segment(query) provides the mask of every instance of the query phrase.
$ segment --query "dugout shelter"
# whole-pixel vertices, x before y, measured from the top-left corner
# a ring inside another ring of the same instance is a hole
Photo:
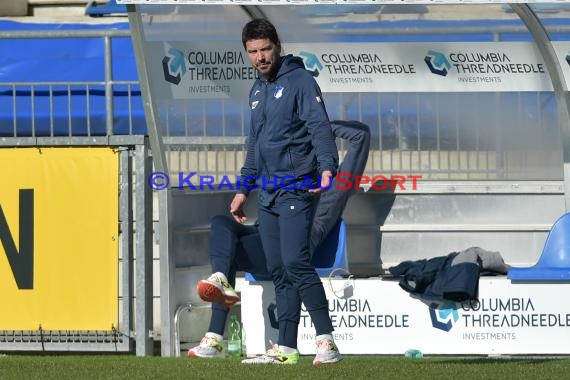
[[[558,296],[569,291],[566,280],[515,281],[503,276],[481,278],[479,304],[427,303],[410,297],[393,282],[380,277],[388,267],[406,260],[420,260],[476,246],[499,252],[509,265],[528,268],[538,262],[552,225],[569,210],[570,126],[567,83],[570,73],[570,6],[561,2],[446,1],[186,0],[116,0],[117,5],[126,6],[129,26],[109,30],[0,32],[1,38],[22,40],[41,33],[43,38],[100,38],[106,59],[100,65],[90,44],[71,45],[64,58],[71,63],[61,71],[40,62],[33,71],[23,64],[35,51],[22,47],[16,50],[25,57],[9,61],[14,47],[5,48],[0,83],[0,153],[6,165],[5,185],[0,188],[0,233],[6,259],[0,254],[3,303],[11,306],[0,320],[0,350],[119,351],[151,356],[159,342],[162,356],[180,355],[180,344],[198,341],[208,326],[209,310],[194,293],[195,282],[210,273],[207,244],[211,216],[226,213],[234,192],[219,183],[240,173],[249,123],[247,92],[255,76],[240,43],[241,27],[252,18],[266,17],[277,26],[286,53],[303,56],[306,67],[316,74],[331,119],[360,120],[371,127],[372,140],[366,176],[421,176],[414,189],[409,182],[391,189],[379,181],[362,185],[345,210],[346,246],[351,293],[334,291],[345,286],[346,279],[324,279],[341,352],[349,354],[400,354],[412,346],[427,354],[568,354],[570,306]],[[271,309],[271,283],[240,281],[247,354],[261,353],[275,332],[269,313]],[[299,339],[301,353],[311,353],[314,332],[304,314]],[[74,73],[88,67],[98,78],[93,81],[75,80]],[[132,48],[135,53],[138,84],[124,52]],[[386,343],[380,347],[361,345],[364,335]],[[248,213],[255,219],[255,201],[250,199]],[[7,73],[23,79],[5,80]],[[341,159],[346,147],[338,143]]]
[[[243,144],[248,128],[247,92],[255,75],[248,63],[240,42],[241,27],[252,18],[266,17],[277,26],[286,53],[303,56],[306,67],[316,73],[331,119],[357,119],[372,127],[372,144],[366,173],[372,177],[376,174],[421,175],[417,188],[382,188],[375,183],[364,185],[345,210],[349,272],[366,280],[356,280],[353,298],[340,300],[328,294],[340,349],[348,353],[400,353],[405,335],[435,342],[444,331],[439,343],[407,342],[429,353],[563,353],[565,345],[551,342],[557,335],[567,337],[568,307],[547,296],[567,290],[567,284],[513,284],[504,279],[481,283],[481,306],[403,304],[397,299],[408,297],[395,286],[377,278],[387,266],[403,261],[427,258],[475,246],[501,252],[507,264],[524,267],[536,263],[551,225],[568,208],[569,140],[568,85],[570,46],[567,24],[570,10],[567,5],[538,2],[434,1],[395,2],[389,1],[150,1],[124,0],[129,12],[155,170],[169,174],[169,188],[159,192],[160,294],[162,355],[177,354],[179,305],[200,303],[192,293],[194,281],[208,272],[207,243],[209,217],[225,212],[234,192],[213,188],[190,189],[179,173],[193,172],[212,176],[214,185],[222,182],[222,176],[238,174],[244,157]],[[254,300],[263,300],[271,289],[246,283],[243,290],[242,315],[264,315],[267,306]],[[358,337],[373,334],[388,345],[378,351],[355,347]],[[267,331],[259,335],[248,330],[248,354],[263,353]],[[300,351],[311,338],[309,322],[300,334]],[[268,322],[262,317],[245,322],[246,329]],[[535,338],[550,336],[548,347],[537,347]],[[553,318],[553,322],[519,322],[535,318]]]

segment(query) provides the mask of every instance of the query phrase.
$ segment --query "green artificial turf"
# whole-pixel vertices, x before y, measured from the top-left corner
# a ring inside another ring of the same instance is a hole
[[[568,379],[570,375],[570,358],[493,358],[425,357],[421,359],[407,359],[403,357],[387,356],[346,356],[342,362],[332,365],[312,366],[312,357],[304,356],[298,364],[293,366],[263,365],[243,365],[238,359],[212,360],[180,358],[141,357],[122,355],[36,355],[32,356],[16,355],[0,356],[0,379],[193,379],[223,380],[228,379],[373,379],[456,379]]]

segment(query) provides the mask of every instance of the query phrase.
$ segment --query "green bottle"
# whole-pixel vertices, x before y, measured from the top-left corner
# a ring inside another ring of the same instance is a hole
[[[228,337],[228,355],[231,357],[239,357],[242,351],[241,332],[241,328],[240,324],[235,315],[231,315],[229,320]]]

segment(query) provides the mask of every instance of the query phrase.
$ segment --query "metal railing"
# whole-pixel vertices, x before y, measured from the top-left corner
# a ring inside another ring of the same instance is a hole
[[[555,101],[551,93],[467,94],[395,94],[324,94],[331,119],[355,119],[370,125],[372,133],[371,153],[366,173],[372,175],[382,173],[407,173],[424,174],[426,179],[560,179],[562,171],[556,166],[560,153],[556,147],[558,122]],[[112,40],[118,38],[130,38],[130,30],[53,30],[49,31],[0,31],[0,39],[101,38],[103,42],[104,81],[50,82],[0,82],[0,97],[11,101],[0,114],[9,115],[11,120],[0,120],[0,146],[53,145],[119,145],[127,143],[133,134],[146,130],[138,81],[116,81],[113,77]],[[244,104],[215,99],[216,107],[201,100],[163,101],[158,106],[158,124],[165,144],[166,154],[172,175],[182,171],[197,171],[214,176],[238,174],[243,161],[244,143],[248,130],[248,111]],[[540,143],[534,154],[522,154],[518,148],[509,143],[523,138]],[[540,128],[514,128],[507,124],[515,122],[518,126],[533,122]],[[503,27],[500,32],[524,32],[520,27]],[[454,33],[471,33],[471,29],[455,28]],[[83,116],[73,114],[77,106],[85,111]],[[490,97],[494,99],[493,110],[488,110]],[[20,112],[27,113],[28,119],[19,118]],[[490,111],[495,113],[495,120],[488,118]],[[535,103],[529,111],[528,99]],[[535,167],[534,172],[526,170],[529,165]],[[345,147],[340,142],[341,158]],[[433,29],[434,34],[445,30]],[[405,29],[396,33],[410,33]]]
[[[147,276],[152,266],[152,217],[149,213],[152,209],[152,197],[146,185],[145,174],[152,165],[147,147],[146,126],[142,110],[139,84],[137,80],[113,80],[113,66],[112,39],[130,38],[130,30],[43,30],[39,31],[0,31],[0,39],[103,39],[102,63],[104,72],[104,80],[36,81],[0,81],[0,147],[45,146],[115,146],[119,159],[119,238],[118,266],[120,273],[120,284],[117,295],[119,301],[118,326],[110,331],[42,331],[0,331],[0,351],[133,351],[132,343],[135,336],[134,329],[148,329],[152,307],[152,279]],[[137,344],[146,344],[148,332],[139,331]],[[134,299],[135,275],[141,278],[136,283],[138,297]],[[135,302],[139,311],[136,324],[133,306]],[[137,260],[134,255],[136,245]]]
[[[21,82],[0,81],[0,99],[3,108],[0,112],[0,146],[69,145],[121,145],[133,140],[130,136],[145,134],[146,128],[141,104],[139,82],[135,80],[129,81],[113,79],[113,65],[112,40],[119,38],[130,38],[130,30],[43,30],[39,31],[0,31],[0,39],[67,39],[72,38],[91,39],[96,38],[103,40],[102,64],[104,68],[104,80]]]
[[[365,174],[372,176],[379,174],[422,174],[424,179],[441,180],[559,180],[562,176],[560,134],[556,100],[551,92],[516,92],[510,93],[491,93],[403,94],[393,93],[341,94],[324,94],[330,119],[357,120],[370,126],[372,138],[369,159]],[[248,110],[232,102],[216,99],[217,113],[203,106],[203,100],[189,100],[182,104],[178,101],[165,101],[159,104],[159,129],[163,138],[171,178],[176,178],[178,172],[196,172],[221,179],[223,175],[236,176],[244,160],[244,145],[249,123]],[[341,159],[345,152],[345,144],[338,140]]]

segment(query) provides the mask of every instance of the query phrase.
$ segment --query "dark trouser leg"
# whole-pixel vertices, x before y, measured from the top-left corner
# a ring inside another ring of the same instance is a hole
[[[212,312],[208,329],[208,332],[212,332],[223,336],[225,328],[226,320],[230,309],[216,303],[212,303]]]
[[[301,303],[297,289],[293,286],[288,277],[281,256],[281,238],[279,226],[279,216],[270,209],[260,206],[259,214],[260,234],[266,256],[268,270],[271,274],[275,288],[277,310],[277,314],[279,325],[279,337],[278,344],[293,348],[297,348],[297,333],[300,314]],[[290,238],[284,236],[286,241]]]
[[[241,261],[245,261],[248,257],[241,244],[241,239],[257,233],[257,228],[252,226],[241,225],[229,217],[223,216],[217,216],[212,219],[209,243],[209,252],[211,263],[213,273],[218,272],[224,273],[232,286],[235,286],[236,269],[242,269],[245,265]],[[229,308],[214,303],[212,306],[212,313],[208,330],[223,336]],[[259,256],[258,252],[255,256]]]
[[[243,225],[238,223],[231,218],[226,216],[215,216],[212,220],[209,241],[209,254],[213,273],[218,272],[224,273],[233,287],[235,284],[236,260],[236,256],[244,256],[237,251],[242,247],[239,243],[241,238],[248,235],[257,233],[257,228],[253,226]]]
[[[286,238],[281,239],[281,256],[289,280],[298,292],[315,326],[317,335],[331,333],[333,329],[328,310],[328,304],[322,283],[313,266],[309,250],[311,225],[315,206],[318,199],[306,193],[287,192],[276,200],[275,208],[279,214],[279,235]],[[296,317],[299,318],[300,309],[297,309]]]

